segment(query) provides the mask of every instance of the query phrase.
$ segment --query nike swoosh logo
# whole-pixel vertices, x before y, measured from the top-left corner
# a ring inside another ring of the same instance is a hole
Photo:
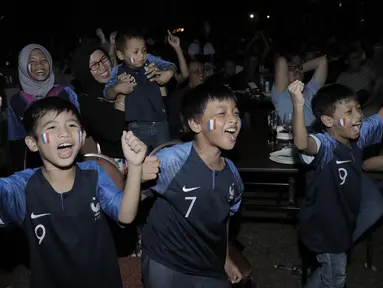
[[[351,160],[342,161],[338,161],[337,159],[336,164],[341,164],[351,162]]]
[[[193,191],[197,189],[200,189],[200,187],[186,188],[184,185],[182,189],[184,193],[185,192],[189,192]]]
[[[50,215],[50,213],[38,214],[37,215],[33,213],[31,213],[31,219],[36,219],[41,217]]]

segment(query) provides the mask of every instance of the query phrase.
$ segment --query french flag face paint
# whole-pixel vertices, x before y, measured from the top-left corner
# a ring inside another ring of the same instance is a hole
[[[208,121],[208,130],[209,132],[216,129],[216,120],[214,119],[212,119]]]
[[[50,143],[49,134],[47,133],[43,133],[41,136],[43,144],[47,144]]]
[[[346,127],[346,119],[343,118],[339,120],[338,123],[341,127]]]
[[[130,61],[133,65],[134,64],[136,63],[136,59],[134,57],[130,57]]]
[[[82,145],[83,139],[83,137],[82,130],[78,130],[79,141],[80,145]]]

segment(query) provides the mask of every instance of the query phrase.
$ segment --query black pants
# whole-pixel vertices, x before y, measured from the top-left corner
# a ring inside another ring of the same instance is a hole
[[[228,279],[222,278],[223,279],[208,277],[198,276],[186,274],[179,272],[173,270],[151,259],[147,254],[143,253],[141,260],[142,262],[142,277],[144,288],[213,288],[228,288],[232,287]]]

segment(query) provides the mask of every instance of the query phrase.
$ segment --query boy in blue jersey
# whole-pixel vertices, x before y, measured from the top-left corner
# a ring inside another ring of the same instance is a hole
[[[212,87],[207,84],[202,84],[185,95],[182,104],[182,119],[195,135],[194,141],[163,149],[157,155],[160,161],[160,172],[156,185],[147,190],[147,194],[153,193],[157,196],[143,231],[142,242],[143,246],[142,265],[143,284],[145,288],[179,287],[190,288],[218,288],[231,287],[231,283],[239,283],[242,277],[238,268],[231,260],[228,254],[228,229],[230,216],[237,212],[241,202],[243,185],[237,169],[232,162],[221,155],[222,150],[233,150],[241,126],[236,98],[227,87]]]
[[[129,164],[129,172],[124,193],[120,192],[112,180],[95,161],[76,163],[75,160],[86,137],[81,122],[79,112],[73,104],[58,97],[48,97],[31,104],[24,114],[24,124],[28,135],[25,140],[27,146],[32,151],[40,154],[44,166],[37,169],[28,169],[0,179],[0,224],[4,225],[12,223],[21,226],[27,235],[31,265],[31,287],[98,287],[103,288],[110,287],[121,288],[122,285],[114,243],[104,213],[116,221],[124,223],[131,223],[136,215],[140,198],[140,188],[142,165],[146,152],[146,146],[130,132],[124,132],[121,141],[124,154]]]
[[[361,207],[366,193],[365,176],[361,171],[362,163],[362,149],[370,145],[381,142],[383,132],[383,110],[364,121],[357,95],[344,86],[337,84],[327,85],[320,89],[312,102],[312,107],[317,119],[323,124],[324,132],[308,135],[304,121],[304,98],[303,93],[304,83],[295,80],[289,87],[294,109],[293,128],[295,145],[301,152],[302,160],[312,168],[307,174],[307,186],[306,197],[300,212],[300,237],[304,245],[317,254],[317,259],[320,265],[318,269],[314,271],[306,287],[329,287],[344,288],[346,280],[347,251],[351,248],[354,241],[360,214],[366,209],[373,207]]]

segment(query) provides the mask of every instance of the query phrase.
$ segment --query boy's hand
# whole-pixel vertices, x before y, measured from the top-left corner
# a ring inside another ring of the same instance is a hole
[[[134,79],[131,75],[126,73],[126,72],[123,73],[117,76],[118,82],[119,84],[129,82],[133,84],[134,84],[135,81],[133,81]]]
[[[301,81],[297,80],[296,80],[288,86],[288,90],[292,99],[293,105],[298,106],[303,106],[305,102],[304,96],[303,93],[304,85]]]
[[[110,39],[109,37],[110,44],[115,45],[116,35],[117,37],[117,31],[112,32],[110,35]]]
[[[159,72],[157,77],[150,80],[151,81],[156,81],[159,85],[163,85],[169,82],[170,80],[174,75],[174,71],[170,70],[165,70],[167,71],[161,71]]]
[[[124,73],[120,74],[117,78],[118,79],[118,83],[114,88],[117,94],[122,94],[127,95],[133,92],[134,88],[135,84],[136,86],[135,80],[133,83],[132,79],[132,76],[128,74]]]
[[[180,46],[180,41],[179,37],[175,36],[168,30],[167,29],[168,35],[167,39],[169,44],[169,45],[173,47],[174,49],[178,49]]]
[[[157,67],[155,63],[151,63],[146,67],[146,71],[145,73],[147,77],[147,78],[152,80],[152,79],[156,78],[160,71],[158,67]]]
[[[102,42],[105,42],[106,39],[104,34],[101,28],[97,28],[96,33],[96,34],[100,39]]]
[[[226,259],[225,266],[225,270],[232,284],[239,283],[242,279],[243,275],[241,273],[239,269],[233,261],[228,257]]]
[[[146,155],[147,147],[144,143],[140,140],[130,131],[129,132],[123,131],[123,134],[121,138],[122,147],[124,155],[124,156],[128,162],[128,165],[140,166],[142,163]]]
[[[146,157],[144,162],[143,164],[141,180],[143,182],[151,180],[156,179],[157,175],[159,171],[160,163],[157,157],[155,156],[149,156],[147,157]]]

